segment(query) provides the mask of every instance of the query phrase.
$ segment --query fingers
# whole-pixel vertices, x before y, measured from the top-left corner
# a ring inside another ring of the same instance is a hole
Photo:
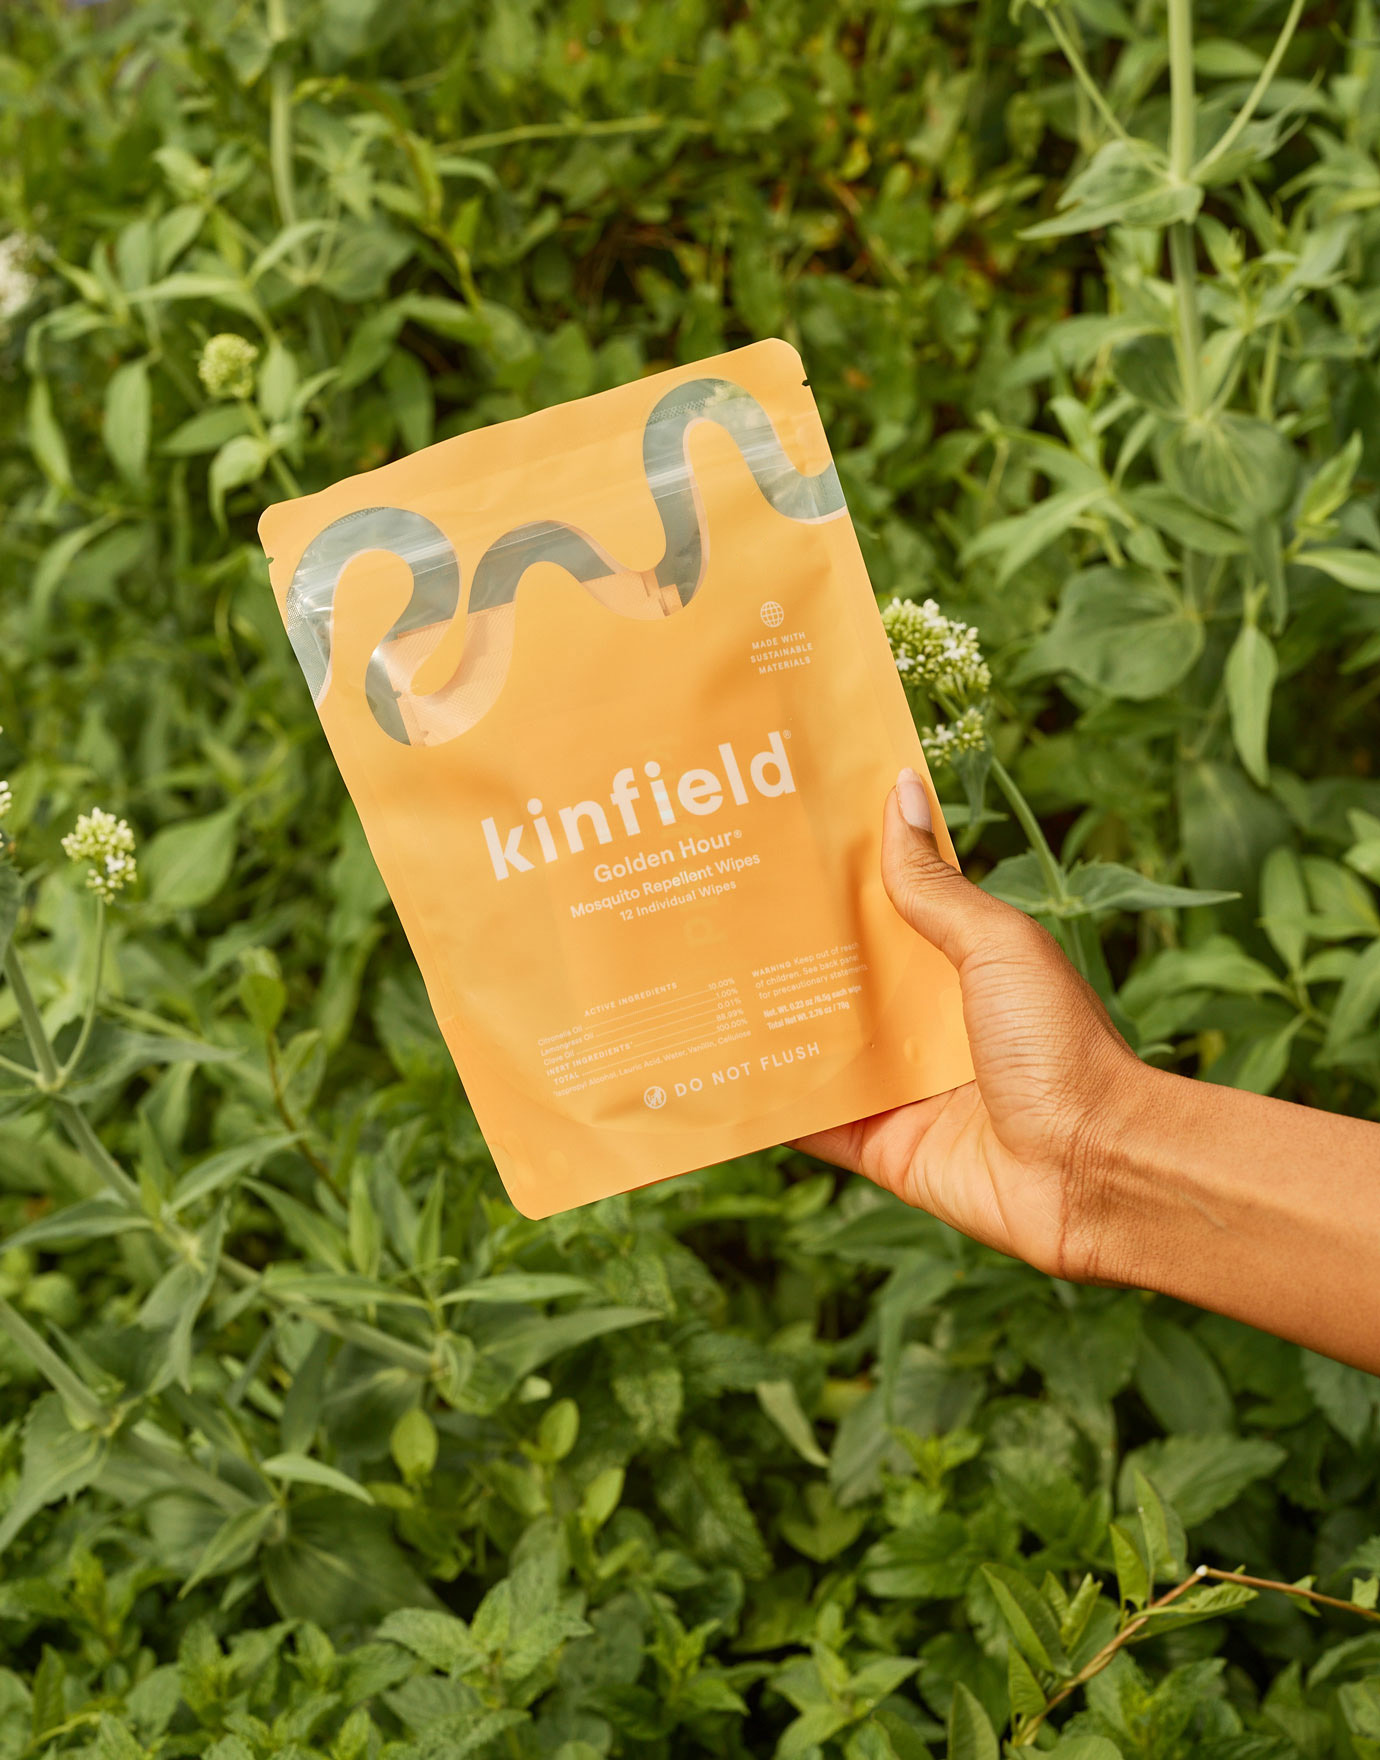
[[[942,854],[932,831],[932,808],[924,785],[913,770],[903,770],[886,806],[882,852],[882,878],[889,896],[903,918],[959,968],[983,946],[990,948],[991,940],[1026,922],[1019,912],[984,893],[965,878]]]

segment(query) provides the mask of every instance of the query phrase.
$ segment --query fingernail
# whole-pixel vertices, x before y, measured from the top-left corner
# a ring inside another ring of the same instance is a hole
[[[928,832],[932,830],[932,818],[928,796],[916,772],[908,766],[900,771],[896,786],[897,799],[902,816],[909,825],[918,830]]]

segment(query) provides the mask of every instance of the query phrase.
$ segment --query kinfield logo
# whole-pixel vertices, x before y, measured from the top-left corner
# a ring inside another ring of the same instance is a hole
[[[529,829],[542,860],[549,865],[566,853],[578,854],[585,849],[587,835],[600,845],[612,843],[615,823],[624,837],[638,837],[645,831],[635,803],[645,798],[630,765],[615,772],[608,796],[609,812],[600,800],[586,799],[548,813],[539,797],[525,803],[530,819],[501,832],[494,817],[485,818],[480,825],[496,880],[504,880],[514,873],[531,871],[536,863],[523,847]],[[677,809],[700,819],[717,813],[729,800],[742,807],[753,802],[748,783],[759,798],[776,798],[797,792],[786,749],[789,730],[773,730],[766,735],[766,748],[748,759],[745,775],[731,741],[718,745],[719,769],[691,768],[683,772],[671,787],[656,760],[646,762],[641,768],[660,827],[677,824]],[[558,845],[553,817],[565,844]]]

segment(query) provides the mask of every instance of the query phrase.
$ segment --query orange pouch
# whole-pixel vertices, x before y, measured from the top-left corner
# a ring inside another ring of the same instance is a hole
[[[928,775],[801,360],[787,343],[771,340],[431,446],[421,453],[265,511],[259,528],[286,628],[375,857],[419,963],[436,1016],[513,1203],[533,1218],[883,1110],[964,1083],[972,1073],[954,970],[895,914],[878,875],[883,802],[902,764]]]

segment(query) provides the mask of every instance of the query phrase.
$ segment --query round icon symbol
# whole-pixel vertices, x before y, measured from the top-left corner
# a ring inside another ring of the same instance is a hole
[[[769,599],[760,606],[760,616],[763,623],[770,628],[777,628],[783,623],[785,615],[784,607],[778,602]]]
[[[667,1097],[664,1088],[653,1084],[644,1091],[643,1099],[646,1106],[653,1109],[658,1109],[665,1104]]]

